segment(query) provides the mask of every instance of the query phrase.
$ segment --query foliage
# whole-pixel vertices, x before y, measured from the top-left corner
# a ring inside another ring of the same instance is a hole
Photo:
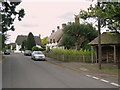
[[[92,4],[88,9],[88,11],[80,10],[79,16],[81,16],[79,17],[83,19],[92,18],[96,18],[96,20],[99,16],[100,19],[101,27],[106,27],[110,29],[111,30],[117,30],[115,31],[120,30],[120,16],[119,18],[120,14],[120,3],[116,2],[100,2],[100,7],[97,5],[96,4],[93,8]]]
[[[48,53],[46,53],[47,56],[53,58],[58,59],[56,60],[67,61],[74,61],[87,62],[91,62],[91,55],[92,51],[80,49],[81,50],[76,50],[72,49],[74,50],[70,49],[69,50],[67,49],[59,49],[55,48],[57,49],[53,49]]]
[[[48,36],[47,36],[43,38],[42,41],[42,46],[45,46],[46,44],[46,42],[48,38]]]
[[[6,39],[6,38],[4,38],[5,37],[6,37],[5,32],[9,31],[10,30],[14,31],[15,30],[14,26],[14,22],[17,17],[20,22],[21,20],[24,16],[25,15],[24,10],[25,9],[22,9],[18,11],[16,11],[16,8],[21,2],[22,1],[18,2],[10,2],[10,0],[5,1],[7,2],[2,2],[0,3],[2,7],[3,8],[0,8],[1,9],[0,18],[0,23],[2,27],[2,29],[0,29],[0,34],[1,32],[3,34],[3,42],[2,41],[3,45],[4,48],[4,43]]]
[[[83,42],[88,41],[90,42],[92,40],[96,37],[97,37],[97,32],[95,28],[90,24],[83,24],[74,23],[70,24],[66,25],[66,26],[63,31],[64,32],[63,36],[62,43],[65,47],[65,48],[69,49],[73,47],[74,45],[78,51],[82,46],[81,46]]]
[[[6,31],[10,30],[14,31],[15,30],[14,27],[13,23],[16,17],[18,17],[18,20],[22,21],[20,20],[24,17],[25,13],[24,15],[24,9],[18,10],[20,11],[15,11],[17,5],[18,5],[22,2],[11,2],[8,0],[6,1],[8,2],[2,2],[2,8],[1,13],[2,11],[1,15],[2,13],[2,33],[6,32]]]
[[[89,43],[89,41],[87,40],[81,44],[81,48],[84,50],[87,50],[85,49],[90,50],[91,50],[91,45],[87,43]]]
[[[10,43],[9,45],[8,43],[5,47],[5,49],[11,49]]]
[[[26,43],[26,49],[31,50],[32,50],[32,47],[35,46],[36,46],[33,34],[30,32],[28,35]]]
[[[12,49],[13,51],[16,50],[16,46],[13,46]]]
[[[33,46],[32,49],[32,51],[39,51],[41,49],[39,47]]]
[[[71,35],[67,34],[64,34],[62,39],[62,43],[64,47],[65,45],[65,49],[69,49],[73,47],[74,47],[74,39],[72,39]]]
[[[4,43],[6,39],[7,41],[7,35],[5,34],[0,33],[0,41],[1,47],[0,45],[1,49],[5,48],[6,44]]]
[[[22,43],[21,47],[21,51],[22,49],[23,51],[26,50],[26,42],[28,41],[24,40]]]
[[[2,49],[2,35],[0,33],[0,52]]]
[[[33,46],[32,49],[32,51],[44,51],[44,49],[42,48],[38,48],[40,47]]]

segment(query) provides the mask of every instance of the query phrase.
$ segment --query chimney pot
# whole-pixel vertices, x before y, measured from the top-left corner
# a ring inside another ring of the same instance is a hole
[[[41,38],[41,34],[39,34],[40,39]]]
[[[62,29],[65,28],[66,24],[64,22],[62,25]]]
[[[60,29],[59,25],[58,27],[57,25],[57,30]]]
[[[56,31],[54,30],[53,29],[51,35]]]
[[[75,23],[81,23],[79,21],[79,17],[77,16],[75,16]]]
[[[56,30],[52,30],[52,33],[56,32],[54,31]]]

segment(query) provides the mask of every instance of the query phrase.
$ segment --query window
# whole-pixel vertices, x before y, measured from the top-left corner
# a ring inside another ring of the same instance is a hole
[[[52,39],[50,39],[50,43],[52,43]]]
[[[53,39],[53,43],[55,43],[55,39]]]

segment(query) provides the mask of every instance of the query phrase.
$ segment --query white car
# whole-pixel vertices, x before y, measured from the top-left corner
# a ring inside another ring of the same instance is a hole
[[[45,60],[45,55],[40,51],[33,51],[32,56],[31,54],[31,59],[36,60]]]

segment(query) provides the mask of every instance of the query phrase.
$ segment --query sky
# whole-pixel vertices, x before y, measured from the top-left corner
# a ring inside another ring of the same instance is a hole
[[[21,4],[17,7],[17,10],[21,9],[22,7],[25,11],[25,15],[21,22],[17,20],[14,22],[15,26],[15,31],[12,31],[6,32],[10,35],[9,38],[7,42],[10,43],[15,42],[17,36],[20,35],[28,35],[29,32],[32,32],[34,36],[38,36],[40,33],[41,37],[42,38],[48,36],[51,34],[52,30],[57,30],[57,26],[60,26],[61,29],[61,24],[64,23],[70,22],[74,22],[74,15],[77,15],[79,13],[80,9],[87,10],[87,9],[90,5],[92,2],[89,0],[57,0],[56,1],[54,0],[23,0]]]

